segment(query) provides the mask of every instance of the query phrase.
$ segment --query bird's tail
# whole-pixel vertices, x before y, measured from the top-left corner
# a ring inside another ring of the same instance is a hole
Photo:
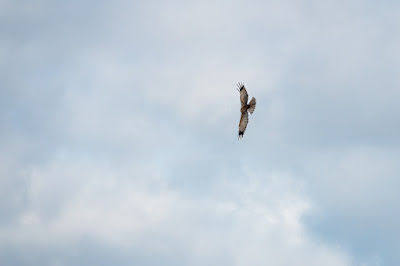
[[[256,106],[256,99],[253,97],[250,101],[248,105],[249,105],[249,106],[248,110],[251,115],[254,111]]]

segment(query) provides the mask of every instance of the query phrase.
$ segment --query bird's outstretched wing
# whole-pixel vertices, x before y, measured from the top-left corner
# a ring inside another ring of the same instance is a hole
[[[241,113],[241,119],[240,117],[239,127],[238,138],[244,137],[243,136],[245,131],[248,123],[248,112],[246,111]]]
[[[240,93],[240,97],[241,105],[242,107],[247,105],[248,98],[248,94],[243,83],[239,83],[237,84],[238,88],[238,89]]]

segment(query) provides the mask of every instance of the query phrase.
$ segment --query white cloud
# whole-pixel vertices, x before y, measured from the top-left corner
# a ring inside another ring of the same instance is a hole
[[[128,168],[115,168],[116,166],[63,155],[41,167],[33,169],[27,172],[29,183],[29,204],[24,211],[20,213],[20,222],[2,230],[2,244],[7,243],[14,247],[32,245],[42,251],[54,246],[77,245],[84,236],[95,239],[101,243],[118,247],[125,252],[134,249],[144,250],[158,256],[183,257],[189,265],[211,264],[242,265],[272,263],[276,265],[292,265],[299,262],[311,265],[352,265],[349,256],[341,249],[317,242],[309,235],[302,222],[302,215],[310,210],[311,204],[298,190],[292,178],[277,174],[266,176],[253,175],[248,181],[243,180],[231,182],[230,176],[221,177],[217,189],[208,197],[196,198],[167,186],[165,176],[160,176],[156,169],[134,165]]]
[[[366,262],[379,265],[380,261],[396,264],[397,227],[389,222],[398,220],[392,213],[397,210],[396,178],[398,155],[398,70],[397,5],[389,2],[370,6],[360,1],[282,1],[168,2],[131,2],[127,1],[59,4],[51,1],[42,1],[34,7],[0,2],[9,11],[2,18],[7,26],[0,49],[2,75],[1,82],[1,161],[6,163],[0,166],[1,217],[2,245],[8,258],[19,258],[15,254],[28,254],[27,247],[43,250],[53,246],[57,250],[69,245],[78,247],[59,258],[67,264],[87,245],[97,251],[104,249],[104,261],[118,257],[128,264],[135,259],[120,254],[156,254],[172,264],[208,264],[244,265],[268,262],[275,265],[348,265]],[[250,94],[258,99],[257,111],[251,118],[246,138],[241,142],[234,142],[239,116],[239,101],[235,86],[236,81],[244,81]],[[360,227],[359,216],[366,221]],[[47,263],[52,256],[43,256]]]

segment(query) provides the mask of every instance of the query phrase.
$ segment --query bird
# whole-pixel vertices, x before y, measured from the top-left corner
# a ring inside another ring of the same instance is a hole
[[[248,113],[253,114],[254,111],[256,106],[256,99],[253,97],[248,103],[248,94],[243,83],[239,82],[237,84],[237,90],[238,90],[240,94],[241,108],[240,113],[241,111],[241,115],[239,124],[238,139],[243,138],[243,136],[247,126],[249,117]]]

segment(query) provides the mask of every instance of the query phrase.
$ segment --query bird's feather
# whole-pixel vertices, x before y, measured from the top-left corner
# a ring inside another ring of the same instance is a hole
[[[243,135],[246,129],[248,122],[248,112],[246,111],[241,113],[241,116],[239,124],[239,128],[238,137],[243,137]]]
[[[240,94],[240,99],[242,107],[246,105],[247,105],[248,98],[248,94],[243,83],[238,83],[238,86]]]
[[[253,97],[248,104],[248,110],[251,115],[254,111],[256,106],[256,99]]]

